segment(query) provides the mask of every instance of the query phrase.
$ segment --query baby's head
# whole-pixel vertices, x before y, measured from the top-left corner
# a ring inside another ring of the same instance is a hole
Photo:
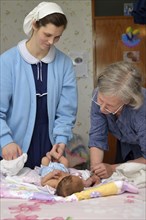
[[[59,196],[61,196],[65,197],[70,195],[74,193],[82,191],[84,188],[83,182],[81,178],[78,176],[69,175],[65,177],[59,182],[59,183],[56,189],[56,194]]]

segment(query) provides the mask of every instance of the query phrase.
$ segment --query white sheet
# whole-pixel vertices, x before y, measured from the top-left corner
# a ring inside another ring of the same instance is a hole
[[[50,200],[51,201],[41,200],[35,200],[7,198],[1,198],[1,220],[99,220],[104,220],[102,219],[111,220],[126,220],[130,219],[135,220],[146,220],[146,187],[141,188],[142,184],[145,184],[146,180],[145,175],[145,165],[128,164],[119,166],[115,173],[113,175],[110,180],[125,180],[136,184],[141,187],[139,187],[139,192],[140,193],[136,194],[125,192],[122,194],[114,195],[110,196],[87,199],[79,201],[70,201],[66,202],[62,200],[58,201]],[[34,174],[30,176],[33,177],[30,182],[38,183],[39,181]],[[26,180],[26,174],[25,176],[21,175],[21,182],[24,177],[26,182],[21,188],[25,188],[25,184],[29,184]],[[28,178],[30,173],[28,171],[27,176]]]
[[[1,199],[1,220],[43,220],[100,220],[104,219],[109,220],[129,220],[127,219],[136,220],[146,220],[146,200],[145,202],[146,195],[146,188],[140,189],[140,194],[135,194],[125,193],[120,195],[104,197],[96,198],[97,199],[84,200],[77,202],[72,202],[58,203],[52,201],[50,202],[33,200],[15,199]]]

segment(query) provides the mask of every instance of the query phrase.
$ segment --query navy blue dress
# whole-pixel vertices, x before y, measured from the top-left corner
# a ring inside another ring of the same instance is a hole
[[[49,138],[49,121],[47,109],[47,72],[48,64],[41,62],[37,64],[31,64],[33,72],[35,82],[36,90],[36,99],[37,107],[35,124],[33,134],[28,152],[27,151],[28,157],[27,161],[25,165],[26,167],[30,167],[32,169],[36,166],[40,166],[42,157],[46,155],[47,152],[51,150],[52,146],[52,145]]]

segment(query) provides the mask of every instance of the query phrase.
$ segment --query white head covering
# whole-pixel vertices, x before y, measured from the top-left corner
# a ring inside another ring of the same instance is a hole
[[[37,21],[46,16],[54,13],[59,13],[64,14],[64,13],[59,5],[55,3],[51,2],[42,2],[36,7],[25,17],[23,25],[23,29],[26,35],[30,37],[32,33],[32,23],[35,19]]]

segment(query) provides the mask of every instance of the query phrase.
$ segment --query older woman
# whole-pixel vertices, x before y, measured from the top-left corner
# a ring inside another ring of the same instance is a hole
[[[93,94],[91,112],[91,126],[89,136],[89,142],[91,165],[91,170],[95,173],[101,178],[106,178],[112,175],[115,169],[118,164],[114,164],[112,165],[103,163],[104,151],[108,149],[108,131],[112,133],[116,137],[120,144],[120,158],[118,162],[121,163],[133,161],[133,162],[142,163],[146,164],[146,89],[141,87],[141,75],[138,69],[130,63],[122,61],[120,62],[114,63],[108,66],[99,74],[97,78],[97,87]]]

